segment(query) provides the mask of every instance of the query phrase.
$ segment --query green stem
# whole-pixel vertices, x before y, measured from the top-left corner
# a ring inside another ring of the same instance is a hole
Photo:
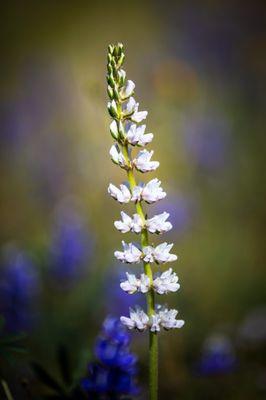
[[[4,379],[1,379],[1,383],[5,394],[7,400],[14,400],[12,395],[6,382]]]
[[[156,332],[149,331],[149,376],[150,396],[150,400],[158,400],[158,336]],[[149,277],[151,287],[146,296],[147,304],[147,313],[149,317],[155,314],[155,295],[154,291],[152,287],[153,281],[153,276],[152,269],[150,263],[143,262],[144,270],[145,274]],[[141,232],[141,244],[142,248],[149,245],[149,241],[148,232],[147,228],[143,228]],[[130,168],[127,172],[128,179],[131,191],[132,192],[136,185],[135,177],[132,169]],[[141,202],[136,202],[136,210],[138,214],[141,218],[144,223],[146,219]],[[128,145],[122,145],[122,151],[124,156],[127,161],[130,162],[130,158],[128,149]]]

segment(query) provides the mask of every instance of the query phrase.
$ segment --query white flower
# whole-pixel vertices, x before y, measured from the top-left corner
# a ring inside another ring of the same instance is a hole
[[[121,289],[130,294],[132,294],[136,292],[147,293],[150,287],[150,281],[147,275],[143,274],[141,274],[140,279],[138,278],[133,274],[126,273],[127,277],[127,280],[123,281],[120,285]]]
[[[145,133],[146,125],[137,126],[136,124],[132,123],[128,123],[125,128],[126,132],[126,136],[127,140],[130,144],[134,146],[136,145],[140,146],[144,146],[152,141],[153,137],[153,133],[143,134]]]
[[[162,199],[166,196],[166,194],[162,189],[160,186],[161,182],[156,178],[148,182],[145,186],[142,184],[137,185],[133,190],[131,201],[141,201],[142,199],[146,201],[146,202],[150,204]]]
[[[141,201],[142,197],[142,193],[144,186],[143,184],[138,184],[140,185],[135,186],[133,190],[131,200],[136,202],[137,201]]]
[[[132,274],[126,273],[127,277],[127,280],[120,283],[120,286],[122,290],[130,294],[132,294],[138,291],[139,287],[139,278],[138,280],[134,274]]]
[[[150,330],[153,332],[159,332],[160,330],[160,324],[161,320],[159,315],[157,314],[153,314],[155,315],[152,315],[150,319],[151,319],[151,325]]]
[[[129,80],[125,83],[127,84],[123,86],[120,92],[120,97],[121,95],[122,100],[124,100],[131,96],[133,94],[135,86],[134,82],[131,80]]]
[[[153,254],[155,261],[158,263],[172,262],[176,260],[177,260],[177,256],[173,254],[170,254],[169,252],[173,246],[173,244],[168,244],[165,242],[155,247]]]
[[[151,246],[147,246],[143,248],[144,260],[145,262],[149,263],[154,262],[154,255],[153,257],[154,248]]]
[[[178,282],[178,278],[175,272],[173,272],[172,268],[171,268],[164,272],[158,277],[153,281],[153,286],[155,290],[158,294],[166,294],[169,292],[176,292],[180,287],[180,285],[176,282]]]
[[[140,233],[143,227],[143,222],[141,218],[138,214],[135,214],[134,213],[133,218],[131,226],[131,231],[135,233]]]
[[[160,324],[164,329],[168,330],[170,329],[179,328],[183,327],[183,326],[185,322],[182,320],[176,320],[176,315],[177,317],[178,311],[174,309],[167,310],[169,309],[164,309],[160,311],[159,310],[158,314],[160,318]]]
[[[151,246],[147,246],[143,248],[144,260],[146,262],[151,262],[162,263],[175,261],[177,259],[177,255],[171,254],[169,252],[173,246],[173,244],[168,244],[165,242],[161,244],[155,247],[155,248]]]
[[[148,182],[142,191],[142,198],[148,203],[152,203],[162,199],[166,196],[166,194],[162,189],[160,186],[161,182],[156,178]]]
[[[125,212],[122,211],[121,214],[122,221],[116,221],[114,222],[114,226],[120,231],[123,233],[126,233],[130,231],[131,229],[132,218],[128,216]]]
[[[131,116],[131,120],[134,122],[139,123],[147,117],[148,113],[147,111],[138,111],[139,103],[135,103],[135,108],[134,112]]]
[[[140,233],[142,229],[143,225],[141,217],[137,214],[134,214],[132,218],[122,211],[121,214],[122,221],[115,221],[114,224],[117,229],[123,233],[126,233],[130,231],[137,233]]]
[[[122,184],[120,185],[120,189],[118,189],[115,185],[111,184],[109,184],[108,189],[108,193],[115,199],[119,202],[122,203],[127,203],[129,202],[131,198],[131,194],[127,186]]]
[[[140,331],[143,331],[148,327],[149,323],[149,318],[147,314],[141,309],[137,307],[136,306],[136,310],[130,309],[130,318],[122,316],[120,318],[121,323],[126,326],[127,326],[128,329],[136,329]]]
[[[123,168],[127,168],[128,166],[128,164],[118,145],[117,144],[113,144],[111,148],[109,153],[113,162],[116,164],[120,165]]]
[[[162,309],[158,312],[154,314],[149,318],[147,314],[140,308],[136,306],[136,310],[130,309],[130,318],[122,316],[120,318],[121,323],[126,326],[130,329],[136,329],[142,331],[148,328],[153,332],[159,332],[161,327],[167,330],[171,329],[180,328],[184,326],[184,321],[175,319],[179,311],[172,309],[168,310],[167,308]]]
[[[123,252],[119,251],[115,251],[115,253],[114,254],[117,259],[124,263],[139,263],[141,259],[142,253],[134,244],[130,243],[128,244],[123,241],[122,242],[123,247],[124,251]]]
[[[142,293],[147,293],[149,291],[150,285],[150,280],[148,276],[146,274],[142,273],[140,279],[139,287],[139,291]]]
[[[152,218],[147,220],[146,225],[149,232],[153,233],[157,233],[159,234],[164,233],[172,229],[172,225],[170,222],[166,222],[167,218],[169,217],[169,213],[165,212],[161,213],[163,214],[156,215]]]
[[[159,165],[159,162],[157,161],[150,161],[151,158],[154,152],[152,151],[150,151],[150,152],[144,149],[139,152],[136,159],[133,160],[133,162],[135,166],[139,171],[144,172],[152,171],[156,169]]]
[[[136,106],[137,103],[133,97],[130,97],[126,102],[122,104],[122,108],[123,114],[124,116],[128,116],[134,113]]]

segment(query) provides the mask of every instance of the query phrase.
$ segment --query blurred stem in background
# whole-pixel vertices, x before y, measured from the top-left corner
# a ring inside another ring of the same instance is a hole
[[[12,395],[7,384],[5,380],[1,379],[1,383],[4,393],[6,397],[6,400],[14,400]]]

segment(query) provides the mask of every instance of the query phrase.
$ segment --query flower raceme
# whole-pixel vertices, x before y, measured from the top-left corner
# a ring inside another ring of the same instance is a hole
[[[114,184],[110,184],[108,188],[108,192],[113,198],[121,203],[127,203],[131,201],[135,202],[139,202],[143,200],[149,204],[154,203],[164,198],[166,194],[160,186],[161,182],[156,178],[150,181],[146,184],[140,183],[139,185],[135,186],[131,194],[127,185],[124,184],[120,185],[120,191]]]
[[[170,268],[159,276],[154,279],[152,286],[156,293],[161,294],[166,294],[170,292],[176,292],[180,287],[176,273],[173,272],[172,268]],[[150,280],[149,280],[148,276],[143,273],[140,276],[140,278],[138,278],[133,274],[126,273],[127,279],[120,284],[121,289],[130,294],[137,292],[146,293],[150,290],[151,286]]]
[[[166,232],[172,229],[172,224],[166,221],[170,214],[163,212],[162,214],[156,215],[151,219],[147,219],[144,223],[139,214],[134,214],[132,218],[122,211],[121,214],[122,221],[114,221],[114,225],[120,232],[125,233],[129,232],[140,233],[143,228],[146,227],[150,233],[154,233],[161,234]]]
[[[162,264],[168,262],[172,262],[177,260],[177,256],[169,253],[173,245],[174,244],[168,244],[165,242],[155,247],[149,246],[143,247],[141,251],[137,246],[132,243],[127,244],[123,240],[122,243],[124,252],[119,251],[115,251],[114,256],[122,262],[131,264],[132,263],[138,263],[142,260],[151,263],[155,262],[158,264]]]
[[[176,318],[178,311],[174,309],[169,310],[158,305],[158,312],[154,314],[150,317],[140,308],[136,307],[136,309],[130,309],[130,314],[129,318],[127,317],[121,317],[121,322],[130,329],[136,329],[140,331],[144,331],[148,328],[153,332],[159,332],[163,328],[167,330],[175,328],[181,328],[184,324],[184,320],[177,320]]]
[[[126,80],[126,72],[122,68],[125,57],[122,43],[109,46],[108,50],[107,81],[108,85],[107,90],[110,99],[108,103],[108,110],[111,117],[110,132],[115,142],[110,149],[111,160],[127,172],[127,182],[121,184],[117,187],[111,183],[108,188],[108,193],[117,201],[122,204],[133,202],[136,207],[136,213],[129,215],[125,212],[121,211],[121,219],[114,222],[115,228],[123,234],[131,232],[141,236],[140,244],[122,242],[123,250],[114,252],[115,257],[123,263],[136,264],[143,262],[144,270],[139,276],[134,274],[126,273],[126,279],[120,283],[121,289],[129,294],[140,293],[146,294],[148,307],[147,313],[138,307],[130,309],[129,317],[121,316],[121,322],[130,329],[135,329],[142,331],[149,329],[153,335],[163,329],[167,330],[184,326],[184,321],[176,319],[177,311],[163,306],[155,306],[155,294],[161,295],[176,292],[179,288],[178,278],[172,268],[160,273],[153,277],[151,262],[158,265],[176,261],[178,257],[170,252],[173,245],[165,242],[154,246],[149,244],[148,234],[155,234],[160,235],[172,229],[172,224],[168,221],[169,213],[163,212],[149,218],[143,209],[144,203],[150,204],[160,201],[166,196],[166,192],[162,189],[160,181],[155,177],[146,183],[136,182],[134,171],[145,173],[155,171],[159,166],[159,162],[152,160],[154,152],[143,148],[153,140],[153,133],[145,133],[146,125],[141,122],[147,118],[147,111],[139,111],[139,103],[134,99],[135,83],[131,80]],[[135,148],[141,148],[134,156]]]

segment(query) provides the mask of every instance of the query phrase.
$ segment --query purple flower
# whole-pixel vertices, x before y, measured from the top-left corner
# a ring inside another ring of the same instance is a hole
[[[88,372],[86,377],[82,379],[81,386],[90,399],[96,398],[104,400],[111,399],[118,400],[124,398],[123,396],[128,395],[133,396],[139,393],[139,389],[135,382],[137,357],[129,351],[130,336],[117,318],[108,316],[104,322],[101,334],[97,339],[94,351],[97,361],[93,362],[88,365]]]
[[[234,349],[232,344],[229,338],[225,336],[221,335],[215,335],[208,338],[205,343],[203,349],[200,361],[199,361],[197,366],[197,370],[200,375],[211,375],[224,374],[229,373],[234,371],[236,367],[236,358]]]
[[[24,330],[28,330],[32,325],[34,318],[34,311],[39,290],[39,281],[35,267],[23,252],[21,252],[14,248],[11,248],[6,251],[2,264],[0,276],[0,312],[4,317],[6,330],[12,332],[18,332]]]
[[[52,241],[50,249],[50,264],[51,272],[59,287],[65,288],[70,286],[81,277],[87,267],[92,254],[93,240],[84,223],[85,218],[82,218],[80,214],[75,209],[67,207],[58,215],[52,236]]]

